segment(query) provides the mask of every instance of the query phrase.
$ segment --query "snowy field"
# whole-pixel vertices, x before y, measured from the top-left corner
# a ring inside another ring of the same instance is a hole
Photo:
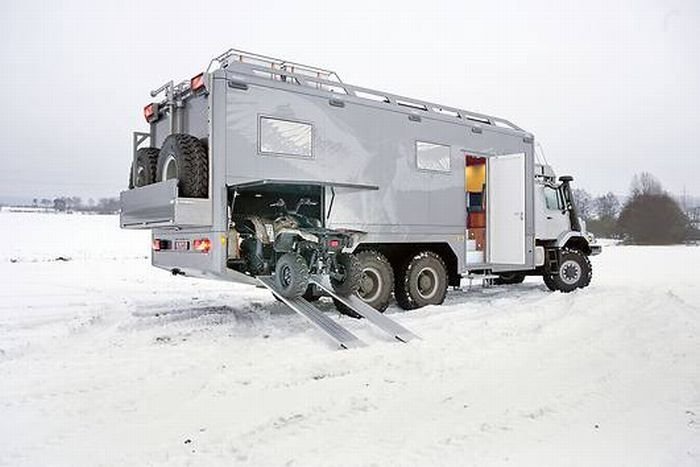
[[[264,290],[232,284],[175,277],[149,266],[149,233],[119,231],[117,216],[0,213],[0,465],[441,465],[630,465],[700,465],[700,247],[608,247],[594,262],[594,278],[590,288],[566,295],[548,292],[537,277],[518,285],[450,292],[445,306],[402,312],[394,305],[386,312],[424,339],[410,344],[395,343],[366,322],[340,317],[340,322],[370,345],[363,349],[340,352],[302,318],[284,308]],[[334,318],[338,317],[331,303],[320,304]]]

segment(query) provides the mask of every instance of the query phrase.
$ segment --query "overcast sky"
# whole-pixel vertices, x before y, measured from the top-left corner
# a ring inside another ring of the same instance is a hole
[[[354,1],[350,2],[264,1],[66,1],[2,0],[0,20],[0,90],[2,109],[0,116],[0,197],[36,197],[76,194],[85,197],[115,196],[126,185],[131,155],[131,131],[147,129],[141,110],[150,99],[148,92],[169,79],[184,80],[203,70],[212,56],[232,47],[333,69],[345,82],[504,117],[534,133],[557,172],[575,175],[577,185],[595,193],[626,193],[633,173],[651,171],[674,193],[700,194],[700,0],[553,1]]]

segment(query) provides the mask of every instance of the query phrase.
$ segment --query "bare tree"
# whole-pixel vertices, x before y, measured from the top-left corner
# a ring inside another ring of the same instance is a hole
[[[593,204],[591,195],[584,189],[577,188],[573,190],[573,196],[579,216],[585,220],[591,219],[593,212]]]
[[[636,197],[642,195],[660,195],[664,193],[664,191],[661,184],[657,178],[648,172],[641,172],[633,177],[631,185],[631,196]]]
[[[606,194],[595,198],[593,203],[597,218],[602,220],[609,219],[616,219],[620,211],[620,203],[616,195],[614,195],[611,191]]]

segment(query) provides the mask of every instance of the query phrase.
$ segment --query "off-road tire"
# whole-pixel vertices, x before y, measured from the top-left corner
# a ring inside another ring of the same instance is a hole
[[[154,183],[157,179],[156,175],[159,153],[159,149],[155,148],[141,148],[137,150],[135,159],[132,163],[129,179],[129,189],[141,187]]]
[[[432,251],[423,251],[414,256],[404,263],[403,267],[398,267],[394,293],[398,304],[405,310],[416,309],[428,305],[438,305],[443,303],[446,296],[448,284],[447,268],[441,257]]]
[[[349,296],[357,292],[359,287],[362,273],[361,265],[357,257],[353,254],[341,253],[336,256],[335,260],[340,269],[341,269],[344,276],[342,280],[332,277],[330,279],[331,285],[336,293],[343,296]]]
[[[588,256],[577,250],[566,248],[561,251],[560,260],[559,274],[543,276],[543,280],[550,290],[557,290],[566,293],[572,292],[578,288],[584,288],[589,285],[592,278],[592,267]]]
[[[381,253],[375,250],[367,250],[356,254],[357,259],[359,260],[362,273],[358,295],[365,302],[380,312],[384,312],[390,304],[394,287],[394,271],[388,259]]]
[[[367,250],[356,254],[362,272],[359,286],[357,294],[360,299],[380,312],[384,312],[390,304],[394,287],[394,272],[390,263],[384,255],[377,251],[373,250]],[[336,299],[332,300],[337,310],[341,313],[360,320],[361,316]],[[372,281],[371,288],[367,292],[371,294],[370,296],[363,294],[363,283],[368,280]],[[365,276],[369,274],[372,274],[372,279]]]
[[[309,269],[303,257],[296,253],[286,253],[278,259],[275,270],[275,281],[276,291],[281,295],[290,299],[294,299],[302,296],[305,292],[309,284]]]
[[[526,276],[524,273],[514,272],[505,273],[499,274],[499,277],[495,279],[494,283],[497,285],[509,285],[518,284],[523,282]]]
[[[156,179],[162,181],[171,178],[179,179],[178,188],[179,197],[198,198],[206,198],[208,194],[208,183],[209,167],[207,150],[199,140],[193,136],[185,134],[172,134],[166,138],[160,151],[157,168]],[[168,173],[170,164],[175,164],[175,168],[172,173]]]
[[[547,287],[550,291],[557,291],[557,285],[555,281],[554,280],[554,276],[545,273],[543,276],[543,281]]]

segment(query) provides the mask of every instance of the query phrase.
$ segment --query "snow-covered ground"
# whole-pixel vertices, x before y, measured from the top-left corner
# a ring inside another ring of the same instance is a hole
[[[275,301],[266,291],[240,285],[175,277],[149,266],[149,233],[120,231],[115,216],[96,216],[0,213],[0,465],[502,465],[700,465],[700,247],[608,247],[594,262],[594,278],[590,288],[570,294],[549,293],[535,277],[521,285],[450,292],[445,306],[405,312],[391,306],[390,316],[424,338],[409,344],[394,342],[365,322],[339,317],[341,323],[371,345],[366,348],[340,352],[304,320]],[[331,316],[338,317],[330,303],[320,304]]]

